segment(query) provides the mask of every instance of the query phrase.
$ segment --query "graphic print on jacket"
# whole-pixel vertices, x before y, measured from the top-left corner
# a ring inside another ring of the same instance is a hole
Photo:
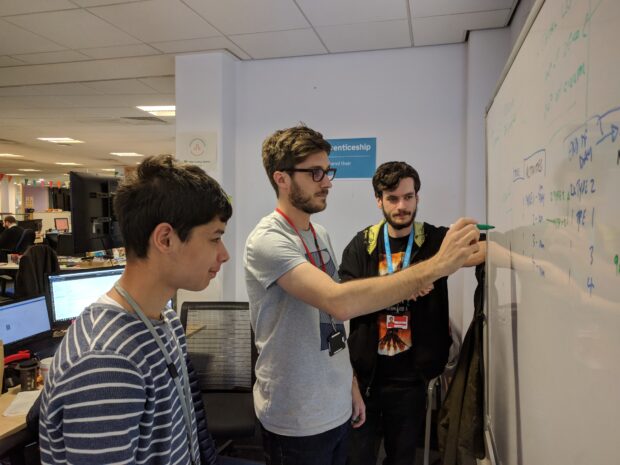
[[[411,349],[412,344],[411,325],[411,312],[408,308],[407,301],[405,300],[378,313],[377,320],[379,334],[378,355],[391,356],[397,355]],[[405,252],[392,252],[392,258],[395,272],[400,271]],[[385,253],[381,253],[379,257],[379,276],[383,276],[388,274],[387,262]]]

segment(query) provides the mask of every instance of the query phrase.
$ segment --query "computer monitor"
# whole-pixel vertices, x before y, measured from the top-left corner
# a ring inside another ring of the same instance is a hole
[[[6,304],[0,306],[0,339],[7,345],[14,345],[36,337],[36,336],[49,335],[51,329],[49,315],[45,296],[42,296],[21,301],[16,301]]]
[[[125,267],[111,267],[92,270],[69,272],[48,275],[48,280],[51,315],[53,325],[61,325],[74,319],[88,306],[113,287],[114,283],[118,280]]]
[[[55,228],[58,232],[68,232],[69,230],[69,219],[67,218],[54,218],[54,222]]]

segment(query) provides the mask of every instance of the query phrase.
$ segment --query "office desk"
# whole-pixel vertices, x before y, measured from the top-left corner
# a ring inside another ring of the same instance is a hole
[[[71,266],[61,264],[60,267],[61,271],[72,270],[95,269],[100,268],[104,268],[122,265],[125,263],[117,263],[109,260],[105,260],[107,261],[89,263],[89,262],[80,263],[79,265],[75,265]],[[10,262],[6,263],[2,262],[0,265],[0,273],[3,271],[17,271],[19,268],[19,264]]]
[[[8,392],[0,396],[0,440],[3,440],[9,436],[18,432],[26,428],[26,415],[12,416],[7,417],[2,415],[9,406],[20,390],[19,386],[7,390]]]

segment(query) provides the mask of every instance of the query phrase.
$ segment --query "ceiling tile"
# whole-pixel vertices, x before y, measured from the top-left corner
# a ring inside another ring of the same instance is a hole
[[[384,0],[380,1],[372,0],[341,0],[337,1],[329,0],[296,0],[300,7],[314,27],[321,26],[370,22],[403,19],[408,19],[407,5],[405,0]]]
[[[193,52],[215,50],[227,50],[242,59],[249,59],[248,55],[231,41],[224,37],[214,37],[212,38],[194,39],[188,40],[164,42],[156,42],[152,43],[153,46],[165,53],[176,53]]]
[[[411,14],[413,18],[444,15],[468,13],[506,9],[511,9],[516,2],[513,0],[468,0],[464,1],[444,0],[409,0],[411,9]]]
[[[90,57],[84,55],[76,51],[70,50],[66,50],[64,51],[52,52],[16,55],[14,57],[28,64],[65,63],[70,62],[90,60]]]
[[[175,94],[175,79],[173,75],[169,77],[156,77],[142,78],[138,80],[148,86],[152,89],[160,93]]]
[[[68,84],[57,84],[37,85],[13,87],[0,88],[0,96],[26,96],[49,95],[55,96],[70,95],[90,95],[97,94],[97,92],[80,83],[72,83]]]
[[[330,52],[342,52],[385,49],[391,48],[410,47],[411,43],[408,20],[397,20],[395,21],[386,21],[333,26],[325,26],[317,27],[316,30]]]
[[[152,93],[153,89],[136,79],[121,79],[119,80],[112,80],[88,82],[84,83],[85,86],[94,90],[98,93],[109,95],[140,94],[147,94]]]
[[[145,42],[157,42],[219,36],[221,34],[187,6],[176,0],[151,0],[143,2],[92,8],[89,11],[124,30],[129,32],[134,36]]]
[[[50,13],[42,13],[9,17],[5,20],[56,42],[72,49],[98,47],[138,43],[139,41],[111,25],[84,10],[69,10]]]
[[[301,29],[299,30],[281,31],[241,35],[234,35],[230,38],[246,51],[251,57],[256,59],[286,57],[320,54],[328,53],[312,29]]]
[[[32,33],[0,19],[0,55],[6,55],[32,53],[64,50],[65,47]]]
[[[65,96],[61,97],[64,106],[81,107],[107,108],[114,107],[132,107],[146,105],[174,105],[174,95],[156,94],[151,93],[149,94],[107,95],[95,96]],[[141,112],[142,116],[149,116],[149,113]]]
[[[498,10],[487,12],[417,18],[412,18],[413,40],[415,46],[434,45],[454,43],[459,43],[464,41],[468,30],[472,30],[503,27],[507,18],[510,14],[510,10]]]
[[[128,45],[105,47],[82,49],[78,50],[82,53],[95,59],[117,58],[154,55],[159,54],[160,52],[146,44],[137,44],[133,45]]]
[[[137,1],[141,0],[71,0],[76,4],[82,7],[91,7],[96,6],[116,4],[123,3],[128,3]]]
[[[25,63],[24,62],[8,56],[0,56],[0,67],[13,66],[17,66],[22,65]]]
[[[263,0],[259,1],[253,0],[184,0],[187,4],[224,34],[241,34],[305,28],[309,27],[308,23],[292,0]]]
[[[75,9],[76,5],[68,0],[0,0],[0,16],[21,14],[69,9]]]

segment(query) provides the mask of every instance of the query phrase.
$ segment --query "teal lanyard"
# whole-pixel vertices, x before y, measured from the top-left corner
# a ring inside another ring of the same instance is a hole
[[[388,274],[394,273],[391,249],[388,232],[388,226],[386,221],[383,228],[384,234],[384,241],[386,257],[387,262]],[[411,254],[413,246],[414,232],[414,226],[412,223],[412,228],[409,237],[404,259],[403,258],[401,269],[408,267],[411,259]]]
[[[169,324],[168,318],[164,318],[165,322],[169,327],[175,347],[179,354],[179,359],[182,371],[183,385],[175,366],[159,335],[156,331],[152,323],[143,312],[135,300],[116,282],[114,285],[115,290],[126,300],[136,314],[145,325],[163,354],[169,372],[174,382],[181,406],[184,419],[189,446],[190,459],[192,464],[199,464],[200,462],[195,456],[193,444],[193,437],[191,425],[189,401],[192,397],[189,388],[189,378],[187,368],[183,354],[173,329]]]

